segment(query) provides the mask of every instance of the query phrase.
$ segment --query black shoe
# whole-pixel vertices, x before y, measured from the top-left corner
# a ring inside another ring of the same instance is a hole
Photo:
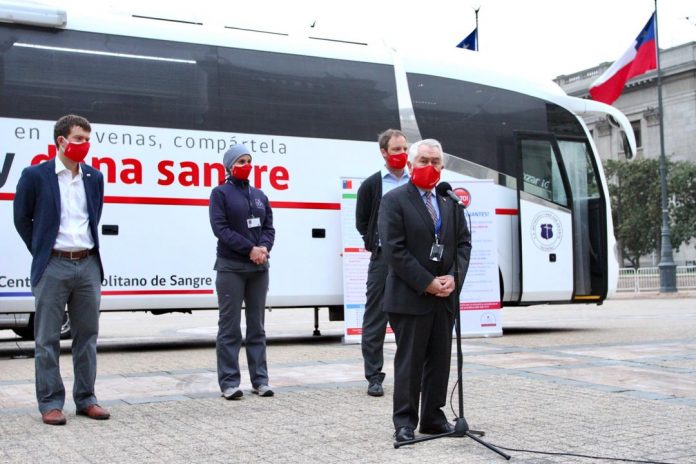
[[[415,439],[414,432],[414,428],[403,426],[405,427],[400,427],[396,429],[394,436],[396,442],[401,442],[410,441]]]
[[[370,396],[376,397],[380,397],[384,395],[384,391],[382,385],[380,381],[374,380],[376,381],[371,381],[367,390],[367,394]]]
[[[436,435],[453,432],[454,428],[450,423],[446,422],[444,423],[426,427],[421,426],[418,433],[432,435]]]

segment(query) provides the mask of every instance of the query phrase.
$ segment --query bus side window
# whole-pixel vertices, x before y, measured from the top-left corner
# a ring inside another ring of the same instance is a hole
[[[555,158],[552,145],[548,140],[521,140],[522,158],[522,187],[524,191],[530,194],[563,206],[568,206],[568,202],[559,168]]]

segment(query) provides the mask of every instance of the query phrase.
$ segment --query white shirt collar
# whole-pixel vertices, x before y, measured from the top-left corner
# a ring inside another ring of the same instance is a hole
[[[58,155],[55,158],[56,163],[55,164],[55,170],[56,174],[60,174],[61,172],[65,170],[69,170],[64,164]],[[83,176],[82,170],[79,162],[78,164],[78,175]]]

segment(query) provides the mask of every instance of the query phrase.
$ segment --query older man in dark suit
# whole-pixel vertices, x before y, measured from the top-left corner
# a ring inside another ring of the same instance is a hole
[[[102,211],[104,186],[103,175],[97,170],[82,163],[89,149],[91,126],[85,118],[68,114],[57,121],[54,128],[54,140],[58,150],[57,157],[44,163],[27,168],[23,171],[17,186],[14,202],[14,222],[17,230],[32,255],[31,280],[32,292],[35,298],[35,374],[37,399],[43,422],[50,425],[63,425],[67,421],[62,411],[65,398],[65,391],[59,370],[60,340],[60,329],[66,304],[71,322],[74,375],[73,397],[78,414],[99,420],[109,419],[109,412],[98,405],[94,391],[96,376],[96,349],[98,330],[99,310],[103,272],[99,253],[98,226]]]
[[[384,296],[383,310],[388,313],[390,325],[394,330],[397,346],[394,362],[395,375],[393,405],[393,422],[396,430],[395,437],[398,442],[412,440],[419,420],[419,399],[423,399],[420,406],[420,433],[437,434],[451,431],[452,427],[441,408],[445,406],[450,365],[452,333],[455,318],[458,311],[458,293],[468,268],[471,246],[470,235],[460,209],[450,199],[437,197],[433,191],[443,168],[443,155],[440,143],[430,138],[414,144],[409,151],[409,167],[411,174],[411,182],[386,194],[381,201],[378,226],[383,250],[389,267]],[[454,259],[458,260],[460,282],[454,283]],[[461,215],[458,219],[459,228],[455,231],[454,214]]]

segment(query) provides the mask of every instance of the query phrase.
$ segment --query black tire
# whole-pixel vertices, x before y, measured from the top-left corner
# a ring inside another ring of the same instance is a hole
[[[12,328],[13,332],[24,340],[34,340],[33,325],[33,317],[34,316],[30,317],[30,322],[28,326],[19,328]]]
[[[32,314],[29,319],[29,324],[25,327],[11,329],[19,336],[25,340],[34,340],[34,314]],[[67,312],[64,313],[63,321],[61,327],[60,339],[71,339],[71,331],[70,320],[69,316]]]

